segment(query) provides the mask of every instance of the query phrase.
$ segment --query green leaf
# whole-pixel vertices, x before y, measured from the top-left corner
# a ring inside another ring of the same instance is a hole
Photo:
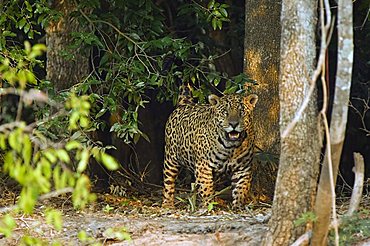
[[[60,231],[62,228],[63,223],[62,218],[62,212],[58,210],[54,209],[46,209],[45,213],[46,223],[53,226],[57,231]]]
[[[6,150],[6,138],[4,134],[0,134],[0,147],[2,150]]]
[[[83,129],[84,128],[88,127],[90,122],[88,118],[86,117],[80,117],[80,125]]]
[[[4,235],[4,236],[8,238],[9,237],[12,235],[12,232],[16,227],[17,226],[15,221],[11,215],[7,214],[1,219],[0,224],[0,233]]]
[[[55,154],[55,150],[53,149],[47,149],[49,150],[45,150],[43,153],[43,154],[50,162],[54,164],[57,160],[57,158]]]
[[[221,17],[222,15],[219,10],[214,10],[212,13],[213,15],[217,17]]]
[[[25,18],[22,18],[18,23],[18,28],[21,29],[23,28],[27,21]]]
[[[317,219],[317,217],[314,212],[310,211],[309,212],[303,213],[299,218],[294,221],[294,225],[296,226],[300,226],[305,224],[309,222],[315,222]]]
[[[26,9],[30,12],[32,12],[32,8],[31,4],[27,1],[24,2],[26,6]]]
[[[22,69],[23,70],[18,71],[17,75],[18,77],[19,83],[21,87],[21,88],[25,88],[27,83],[27,78],[26,71]]]
[[[222,27],[222,21],[221,20],[217,20],[217,26],[221,31]]]
[[[108,109],[107,108],[103,108],[96,114],[96,118],[98,118],[102,116],[106,113]]]
[[[62,149],[58,149],[57,151],[56,149],[56,153],[59,159],[64,162],[67,163],[71,162],[70,161],[70,158],[66,150]]]
[[[75,140],[73,140],[69,141],[65,146],[65,148],[68,152],[69,151],[73,149],[80,149],[81,147],[82,146],[80,142]]]
[[[87,241],[89,237],[88,236],[86,232],[87,231],[82,231],[84,230],[80,231],[79,231],[77,236],[80,241],[83,242]]]
[[[211,22],[213,30],[216,30],[217,28],[217,19],[215,18],[213,18]]]
[[[94,201],[96,199],[96,195],[90,193],[89,189],[90,187],[90,182],[89,178],[85,175],[81,175],[77,180],[76,185],[74,191],[72,195],[73,206],[76,208],[84,208],[88,202]]]
[[[22,147],[20,139],[20,135],[18,130],[15,130],[10,133],[8,137],[8,142],[11,148],[15,150],[19,153],[21,151]]]
[[[207,207],[208,211],[209,212],[210,212],[215,208],[213,207],[219,203],[216,202],[213,202],[209,203]]]
[[[27,32],[29,31],[31,26],[30,23],[26,23],[24,27],[25,28],[23,28],[25,33],[29,33]]]
[[[106,237],[111,239],[126,240],[131,240],[131,236],[130,235],[126,230],[124,227],[116,227],[114,228],[109,228],[103,233]]]
[[[224,8],[220,8],[219,10],[222,15],[222,16],[227,17],[228,17],[228,13],[226,9]]]
[[[140,40],[140,36],[136,33],[130,33],[130,35],[133,39],[138,40]]]
[[[37,191],[33,189],[29,186],[24,186],[21,192],[19,200],[19,207],[27,214],[31,214],[33,211],[34,207],[36,203]]]
[[[208,10],[209,9],[213,8],[215,3],[215,0],[211,0],[208,4],[207,8],[208,6]]]
[[[28,33],[27,35],[29,39],[33,39],[34,37],[34,35],[35,31],[31,29]]]
[[[45,243],[39,238],[27,235],[25,235],[21,238],[21,241],[20,245],[44,245]]]
[[[215,86],[218,86],[220,82],[221,81],[219,77],[216,77],[213,82]]]
[[[23,139],[22,157],[26,166],[30,165],[30,163],[32,156],[32,146],[30,138],[28,135],[25,135]]]
[[[99,161],[101,160],[100,157],[100,151],[99,147],[96,146],[92,148],[91,152],[94,158]]]
[[[5,37],[5,36],[12,37],[16,37],[16,34],[8,30],[6,30],[1,34]]]
[[[88,149],[84,149],[81,154],[80,160],[77,167],[77,172],[82,173],[86,168],[89,160],[90,154],[90,153]]]
[[[111,156],[103,152],[102,154],[101,152],[101,159],[105,167],[110,170],[114,170],[118,169],[119,165],[115,159]]]
[[[62,183],[61,174],[61,170],[60,166],[56,166],[53,171],[53,179],[55,187],[55,189],[60,189],[65,187],[65,184]]]
[[[50,162],[46,159],[48,158],[42,157],[40,161],[39,163],[38,161],[37,169],[38,167],[41,171],[42,175],[43,175],[48,179],[50,178],[52,173],[50,172],[52,171]]]

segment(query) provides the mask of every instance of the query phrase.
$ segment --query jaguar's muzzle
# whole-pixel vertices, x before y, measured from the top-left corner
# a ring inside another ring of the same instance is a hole
[[[240,132],[235,130],[231,130],[233,131],[227,132],[226,133],[227,140],[232,141],[239,141],[244,138],[245,133],[244,131]]]

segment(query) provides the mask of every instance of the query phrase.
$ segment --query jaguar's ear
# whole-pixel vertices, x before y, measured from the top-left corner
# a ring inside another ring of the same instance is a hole
[[[256,107],[255,106],[258,100],[258,96],[256,94],[252,94],[247,96],[244,98],[244,103],[247,105],[251,105],[252,107]]]
[[[213,94],[211,94],[210,96],[209,94],[208,100],[211,105],[217,105],[219,102],[219,97]]]

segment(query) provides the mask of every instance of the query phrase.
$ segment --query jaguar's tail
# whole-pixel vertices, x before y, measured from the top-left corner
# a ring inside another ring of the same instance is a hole
[[[184,83],[180,86],[179,90],[179,94],[177,104],[177,106],[189,105],[193,105],[196,104],[194,99],[192,95],[193,87],[189,84],[191,83]]]

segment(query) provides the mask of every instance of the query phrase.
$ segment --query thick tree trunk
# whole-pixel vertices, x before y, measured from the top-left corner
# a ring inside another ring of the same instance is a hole
[[[71,13],[76,10],[77,7],[74,0],[66,0],[64,1],[52,1],[52,7],[56,10],[61,12],[62,14],[61,18],[57,21],[49,23],[49,25],[46,29],[46,44],[48,48],[47,55],[47,64],[46,68],[47,74],[46,78],[54,84],[54,88],[58,91],[70,88],[73,85],[79,82],[88,75],[89,69],[89,55],[80,49],[72,50],[73,59],[67,59],[62,55],[63,51],[67,51],[67,47],[71,44],[72,40],[71,33],[81,31],[87,28],[81,26],[76,19],[70,16]]]
[[[264,241],[264,245],[289,245],[305,231],[305,225],[301,226],[294,225],[294,221],[313,208],[313,200],[316,187],[319,168],[320,145],[317,120],[316,92],[315,92],[296,125],[286,137],[281,139],[281,150],[280,161],[271,218],[269,224],[270,228]],[[280,130],[282,134],[292,120],[298,109],[307,95],[309,90],[311,78],[314,70],[315,50],[316,1],[312,0],[297,1],[289,0],[283,0],[282,4],[281,21],[282,26],[281,41],[280,80]]]
[[[332,181],[335,186],[345,135],[347,120],[350,89],[352,77],[353,53],[353,31],[352,0],[338,0],[338,57],[335,93],[330,128],[330,139],[332,168],[333,180],[330,178],[328,158],[328,152],[326,152],[320,178],[317,196],[317,201],[315,205],[315,213],[317,216],[313,231],[312,245],[327,245],[327,241],[333,197],[331,186]]]
[[[278,155],[280,151],[279,120],[279,78],[280,44],[280,37],[281,27],[280,22],[281,0],[275,1],[261,0],[247,0],[245,6],[245,51],[244,70],[247,75],[259,84],[252,87],[252,91],[258,95],[259,101],[254,113],[254,117],[256,134],[256,145],[264,151],[271,152]]]
[[[55,0],[50,2],[53,9],[62,13],[61,17],[56,21],[51,21],[46,29],[47,58],[46,71],[47,73],[46,78],[53,83],[56,93],[57,93],[63,90],[67,90],[87,77],[89,73],[89,52],[81,48],[75,49],[67,49],[72,43],[72,32],[78,32],[87,31],[88,27],[80,25],[76,17],[71,17],[71,13],[77,10],[76,0],[65,0],[63,1]],[[108,178],[107,172],[100,164],[93,160],[90,164],[90,169],[89,167],[91,177],[97,178],[95,186],[99,188],[104,188],[107,186]],[[90,134],[94,140],[98,140],[107,145],[111,144],[111,137],[109,131],[97,131]],[[66,50],[73,59],[67,59],[62,55]]]
[[[259,101],[254,113],[254,125],[256,133],[256,146],[262,150],[261,155],[266,155],[266,153],[270,153],[277,157],[280,152],[279,119],[279,93],[278,95],[279,79],[280,43],[281,26],[280,23],[281,0],[275,1],[261,0],[249,0],[245,2],[245,27],[244,60],[244,73],[259,83],[254,86],[245,85],[259,96]],[[258,158],[258,155],[253,164],[253,181],[252,190],[254,199],[259,200],[267,200],[272,199],[275,184],[277,169],[277,164],[273,161],[261,161],[269,158]]]

